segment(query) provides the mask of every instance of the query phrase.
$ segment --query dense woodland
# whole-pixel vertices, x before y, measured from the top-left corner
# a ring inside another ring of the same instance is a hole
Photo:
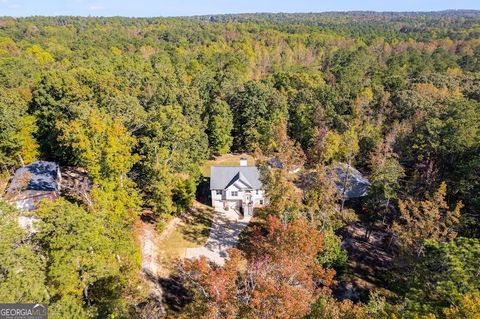
[[[39,159],[57,161],[63,166],[84,167],[93,183],[89,202],[66,198],[44,203],[33,214],[39,218],[36,234],[27,234],[15,223],[19,212],[0,201],[0,302],[42,302],[48,304],[51,318],[150,318],[164,315],[164,309],[153,315],[146,288],[141,284],[139,250],[132,233],[132,225],[144,209],[154,212],[159,233],[171,217],[183,213],[193,201],[201,177],[200,167],[209,157],[230,152],[250,152],[260,159],[275,156],[285,162],[284,169],[261,169],[271,203],[260,214],[248,248],[232,251],[224,268],[201,261],[179,261],[176,275],[190,298],[181,310],[171,311],[169,317],[197,318],[480,318],[480,15],[477,11],[431,13],[378,13],[245,15],[181,18],[148,18],[39,17],[0,20],[0,163],[3,183],[18,166]],[[379,229],[388,235],[384,251],[393,256],[388,272],[378,273],[376,287],[361,301],[335,298],[332,282],[347,281],[351,274],[339,231],[350,223],[360,223],[366,228],[365,241],[371,232]],[[340,162],[351,164],[369,178],[372,184],[368,196],[359,203],[346,203],[332,182],[328,167]],[[300,189],[288,169],[301,162],[311,177],[307,186]]]

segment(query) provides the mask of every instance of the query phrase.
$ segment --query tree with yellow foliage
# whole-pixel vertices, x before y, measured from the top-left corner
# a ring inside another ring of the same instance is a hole
[[[0,90],[0,164],[8,168],[19,165],[27,164],[38,158],[38,145],[34,137],[37,129],[35,117],[27,114],[27,103],[21,99],[19,95],[14,92],[8,92]]]
[[[459,223],[460,214],[463,204],[459,201],[451,211],[446,201],[447,184],[443,182],[435,193],[422,201],[417,201],[412,198],[399,201],[400,217],[398,221],[394,223],[393,230],[397,237],[402,248],[407,251],[413,251],[417,255],[422,255],[424,248],[424,244],[427,239],[431,239],[441,241],[452,239],[456,237],[455,225]]]

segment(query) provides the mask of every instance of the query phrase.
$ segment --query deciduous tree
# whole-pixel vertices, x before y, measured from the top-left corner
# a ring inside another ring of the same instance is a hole
[[[431,196],[421,201],[416,201],[411,198],[399,201],[400,217],[398,221],[394,223],[393,230],[398,237],[400,245],[407,251],[412,251],[419,255],[423,253],[425,241],[430,239],[441,241],[452,239],[456,237],[455,225],[459,222],[460,212],[463,206],[462,202],[457,203],[452,211],[446,201],[446,194],[447,188],[446,183],[442,183],[437,191]]]
[[[27,104],[17,93],[6,91],[0,91],[0,164],[9,167],[20,165],[27,164],[35,160],[38,156],[38,145],[34,137],[37,130],[36,119],[27,113]]]
[[[208,132],[210,148],[214,154],[221,155],[227,153],[232,145],[233,139],[231,134],[233,129],[233,119],[231,111],[229,105],[223,101],[214,101],[209,107],[208,112],[209,116],[208,123]]]
[[[415,273],[411,288],[407,294],[408,311],[415,313],[432,313],[439,317],[445,312],[450,317],[457,313],[460,318],[470,318],[461,316],[462,313],[466,315],[473,312],[475,308],[471,301],[477,300],[480,287],[479,269],[480,265],[480,241],[476,239],[471,239],[459,237],[453,241],[442,243],[432,240],[428,241],[425,246],[425,254],[421,259]]]
[[[320,295],[329,295],[329,288],[334,272],[322,268],[316,261],[317,254],[322,250],[322,237],[318,231],[301,218],[285,224],[275,217],[269,217],[267,222],[268,232],[266,236],[260,235],[256,241],[255,251],[251,259],[246,260],[239,251],[230,251],[230,257],[226,262],[225,266],[219,267],[208,263],[204,258],[192,261],[188,260],[183,263],[179,270],[188,287],[193,291],[196,298],[192,310],[195,315],[204,318],[232,318],[236,317],[261,318],[302,318],[310,312],[310,307]]]
[[[19,222],[20,213],[15,209],[4,202],[0,199],[0,256],[1,254],[0,265],[1,272],[0,279],[0,299],[6,303],[46,303],[49,299],[49,294],[46,287],[47,281],[47,277],[45,273],[46,264],[41,250],[32,239],[31,235],[20,227]]]

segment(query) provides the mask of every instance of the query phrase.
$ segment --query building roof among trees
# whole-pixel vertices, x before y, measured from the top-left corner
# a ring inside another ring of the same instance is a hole
[[[358,170],[351,166],[347,164],[343,163],[339,163],[335,165],[334,164],[333,169],[336,175],[335,181],[338,191],[347,199],[357,198],[362,197],[367,195],[369,187],[371,185],[367,178],[364,177]]]
[[[210,189],[225,189],[231,184],[240,179],[249,185],[251,185],[252,189],[262,189],[262,184],[260,180],[260,173],[256,166],[211,166],[211,172]]]
[[[22,167],[18,169],[13,177],[7,190],[7,194],[25,190],[36,191],[60,191],[59,179],[60,180],[58,163],[43,161],[37,161]]]

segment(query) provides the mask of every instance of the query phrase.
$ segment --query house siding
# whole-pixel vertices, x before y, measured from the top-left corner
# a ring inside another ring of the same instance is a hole
[[[252,215],[252,208],[260,207],[266,204],[265,192],[262,188],[259,171],[256,167],[241,166],[237,167],[218,167],[212,166],[211,171],[210,189],[211,193],[212,207],[220,209],[234,209],[246,215]]]
[[[235,188],[229,188],[226,190],[222,190],[222,195],[217,195],[217,190],[211,190],[212,206],[215,208],[223,208],[225,205],[225,201],[229,203],[229,207],[238,209],[238,202],[242,201],[246,192],[250,191],[252,201],[254,207],[260,207],[265,205],[266,203],[264,190],[258,190],[258,195],[256,190],[239,190]],[[231,196],[231,191],[237,191],[239,196]]]

